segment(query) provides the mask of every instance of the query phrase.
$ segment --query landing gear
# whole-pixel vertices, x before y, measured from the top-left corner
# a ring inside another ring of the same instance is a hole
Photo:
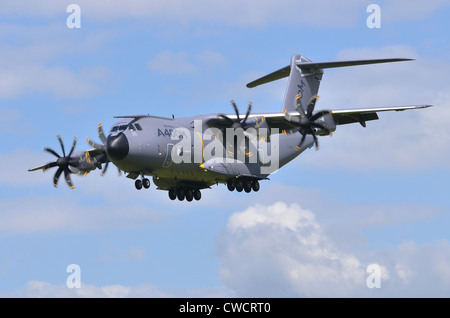
[[[236,187],[236,191],[241,192],[242,192],[243,188],[244,188],[244,184],[242,178],[241,180],[240,178],[236,180],[235,183]]]
[[[135,182],[135,187],[137,190],[141,190],[142,188],[143,187],[147,189],[150,187],[150,180],[146,178],[141,179],[136,179]]]
[[[173,189],[169,189],[168,193],[169,197],[171,200],[175,200],[177,198],[177,194],[175,189],[171,188]]]
[[[185,194],[184,189],[180,188],[178,188],[176,192],[177,192],[177,197],[179,201],[183,201],[185,197]]]
[[[232,178],[227,181],[227,187],[229,191],[233,191],[235,190],[242,193],[243,189],[246,193],[250,193],[252,190],[255,192],[259,191],[260,187],[259,181],[257,180],[253,180],[245,178]]]
[[[187,190],[186,193],[186,199],[189,203],[190,202],[193,200],[194,196],[193,190]]]
[[[177,188],[173,188],[168,190],[168,194],[170,199],[172,200],[179,199],[177,200],[182,201],[185,199],[189,202],[193,201],[194,199],[197,201],[201,199],[201,191],[198,189],[193,189]]]
[[[244,191],[247,193],[251,192],[252,188],[252,182],[249,180],[245,180],[243,185],[244,187]]]
[[[259,181],[258,180],[254,180],[252,183],[252,188],[254,192],[255,192],[259,191],[260,187]]]
[[[199,200],[201,199],[201,194],[200,190],[196,189],[195,191],[194,189],[194,199],[198,201]]]
[[[141,179],[137,179],[135,182],[135,186],[137,190],[141,190],[142,188],[142,181]]]
[[[236,186],[235,183],[236,182],[232,179],[229,179],[227,182],[227,187],[229,191],[234,191]]]
[[[145,177],[142,181],[142,184],[144,188],[148,189],[150,186],[150,180],[146,178]]]

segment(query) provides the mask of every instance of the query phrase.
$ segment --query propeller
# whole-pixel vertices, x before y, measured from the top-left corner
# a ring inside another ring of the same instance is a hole
[[[315,122],[320,118],[325,115],[331,112],[327,110],[320,111],[314,114],[313,114],[316,103],[319,96],[315,95],[311,98],[307,106],[306,113],[302,107],[300,99],[302,94],[298,94],[296,97],[297,102],[296,106],[296,110],[303,116],[300,117],[292,116],[285,114],[286,120],[297,125],[297,126],[290,130],[292,134],[293,132],[298,132],[302,135],[302,139],[297,147],[301,148],[305,140],[307,135],[312,135],[317,151],[319,147],[318,143],[318,139],[316,135],[316,129],[320,129],[324,130],[327,134],[331,134],[331,130],[322,124]]]
[[[231,127],[235,129],[237,128],[241,128],[245,129],[246,127],[246,122],[251,111],[252,107],[252,103],[250,100],[247,112],[244,118],[244,119],[241,120],[239,113],[238,108],[234,100],[231,100],[231,104],[232,104],[234,109],[237,116],[237,117],[236,121],[223,114],[219,114],[219,116],[223,118],[229,123]]]
[[[63,142],[59,134],[57,137],[61,146],[62,152],[62,157],[57,152],[50,148],[44,148],[44,151],[48,152],[54,155],[57,159],[56,161],[48,163],[42,166],[32,169],[27,170],[30,171],[34,171],[40,169],[45,170],[54,167],[58,167],[53,179],[53,183],[55,187],[57,187],[58,181],[62,173],[64,172],[64,176],[66,181],[70,188],[74,189],[75,188],[72,183],[70,176],[71,172],[69,167],[73,167],[77,168],[78,164],[78,159],[76,159],[71,157],[74,150],[78,139],[74,136],[74,141],[72,147],[70,151],[66,156],[66,154]]]
[[[106,144],[107,140],[102,127],[102,123],[99,123],[97,128],[97,132],[102,144],[99,144],[94,142],[89,138],[86,140],[89,145],[96,149],[101,150],[106,159],[105,165],[101,173],[102,177],[106,172],[110,161],[107,155],[106,150]],[[119,176],[121,175],[121,170],[119,169],[118,168]]]

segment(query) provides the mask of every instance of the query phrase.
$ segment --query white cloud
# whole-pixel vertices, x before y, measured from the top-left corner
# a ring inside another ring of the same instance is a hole
[[[423,297],[431,296],[446,297],[450,294],[450,245],[447,240],[418,245],[411,241],[406,241],[390,252],[379,252],[357,249],[351,252],[349,246],[344,250],[340,244],[336,244],[325,228],[315,219],[315,214],[294,203],[289,205],[281,202],[266,206],[258,204],[231,216],[226,230],[218,239],[217,247],[221,265],[220,278],[225,286],[234,290],[239,297],[296,297],[300,296],[313,297],[371,297],[375,296],[396,297],[414,296]],[[378,264],[381,268],[381,289],[369,289],[365,283],[369,275],[366,271],[369,264]],[[360,222],[358,230],[362,231],[364,227]],[[358,243],[351,241],[351,246]]]
[[[340,252],[323,232],[313,213],[303,209],[295,203],[288,206],[284,203],[278,202],[271,206],[257,205],[230,217],[226,234],[221,239],[220,249],[221,269],[221,278],[225,285],[236,290],[241,296],[306,296],[310,297],[323,296],[343,296],[353,292],[359,283],[364,281],[364,269],[358,259],[352,255]]]
[[[13,292],[3,293],[0,292],[0,296],[5,297],[47,298],[120,298],[157,298],[178,297],[213,298],[217,297],[221,298],[234,297],[233,291],[223,287],[215,287],[193,288],[181,290],[163,290],[155,285],[147,284],[142,284],[134,286],[126,286],[119,284],[114,284],[99,286],[92,284],[87,284],[83,283],[83,275],[81,278],[81,288],[69,288],[64,284],[54,284],[39,280],[32,280],[27,282],[26,286]]]

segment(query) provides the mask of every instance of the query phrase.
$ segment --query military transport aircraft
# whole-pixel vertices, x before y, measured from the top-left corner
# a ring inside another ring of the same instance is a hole
[[[295,53],[287,66],[247,84],[250,88],[289,76],[281,112],[253,114],[251,101],[245,115],[240,114],[235,102],[231,101],[235,114],[211,114],[180,118],[166,118],[149,115],[127,115],[114,117],[120,119],[105,136],[101,123],[96,130],[102,143],[97,143],[88,138],[87,142],[92,148],[85,151],[74,151],[77,141],[76,137],[68,154],[66,152],[61,137],[58,138],[62,151],[62,156],[48,147],[43,150],[54,155],[58,160],[29,170],[46,170],[53,167],[58,167],[52,181],[56,188],[59,179],[63,172],[67,184],[74,189],[70,174],[87,175],[91,170],[102,169],[104,175],[110,161],[129,178],[135,181],[135,189],[150,188],[150,180],[146,177],[150,175],[158,189],[167,191],[171,200],[201,200],[201,190],[220,184],[226,184],[230,191],[246,192],[259,191],[261,180],[266,180],[270,174],[285,165],[311,146],[318,148],[318,136],[326,136],[335,131],[337,125],[358,123],[365,127],[367,121],[378,119],[378,112],[425,108],[432,105],[422,105],[342,110],[322,110],[315,112],[319,86],[323,73],[323,69],[370,64],[405,61],[411,60],[398,58],[320,62],[314,62]]]

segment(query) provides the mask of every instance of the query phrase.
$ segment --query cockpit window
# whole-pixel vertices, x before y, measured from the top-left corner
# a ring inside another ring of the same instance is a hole
[[[134,131],[137,129],[132,125],[134,124],[131,124],[128,126],[130,131]]]
[[[119,131],[123,131],[127,129],[128,125],[120,125],[119,127]]]
[[[135,123],[134,126],[135,126],[137,130],[141,131],[142,129],[143,128],[139,125],[141,124]]]
[[[118,130],[119,126],[114,126],[111,131],[112,132],[114,132]]]

